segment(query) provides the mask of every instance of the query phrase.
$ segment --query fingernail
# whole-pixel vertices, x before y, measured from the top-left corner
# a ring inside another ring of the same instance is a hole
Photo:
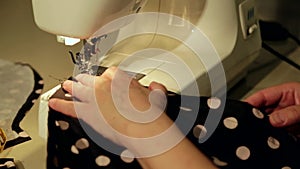
[[[286,121],[286,117],[281,113],[274,113],[270,115],[270,119],[272,124],[278,125],[280,126],[284,125]]]

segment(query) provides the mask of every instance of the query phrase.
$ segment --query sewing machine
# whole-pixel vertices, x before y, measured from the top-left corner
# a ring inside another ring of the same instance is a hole
[[[254,0],[165,0],[66,0],[62,1],[54,0],[32,0],[34,18],[37,26],[43,30],[56,35],[82,39],[87,40],[87,44],[91,46],[90,40],[94,38],[102,39],[99,43],[93,45],[95,53],[100,56],[100,60],[93,63],[103,67],[118,66],[125,71],[141,75],[140,83],[147,86],[151,81],[156,81],[165,85],[168,90],[186,95],[203,95],[214,96],[226,94],[227,89],[231,87],[244,77],[247,72],[247,68],[258,55],[261,45],[260,33]],[[39,121],[40,125],[40,136],[47,138],[47,130],[45,125],[47,121],[48,99],[60,86],[59,85],[41,96]],[[75,65],[74,74],[77,70]]]
[[[139,81],[146,86],[153,80],[165,84],[168,89],[175,92],[181,92],[197,84],[200,93],[188,90],[186,94],[197,95],[213,95],[221,89],[229,88],[242,78],[247,71],[247,67],[258,54],[261,44],[260,33],[254,0],[189,0],[185,1],[179,0],[98,0],[87,1],[83,0],[66,0],[62,1],[44,0],[32,0],[34,16],[37,26],[43,30],[56,35],[82,39],[88,39],[94,37],[108,36],[107,40],[102,43],[98,50],[102,51],[103,56],[99,65],[106,67],[114,65],[128,71],[146,75]]]

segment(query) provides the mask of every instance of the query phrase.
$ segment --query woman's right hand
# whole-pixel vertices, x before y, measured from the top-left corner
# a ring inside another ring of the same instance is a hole
[[[64,114],[82,119],[102,135],[112,141],[129,149],[139,161],[143,168],[168,169],[170,168],[177,169],[187,168],[192,169],[214,169],[216,168],[207,157],[198,150],[181,132],[174,123],[164,112],[166,104],[166,90],[164,86],[154,82],[150,84],[149,88],[145,88],[135,80],[128,77],[125,73],[114,68],[108,68],[101,76],[95,77],[84,75],[77,77],[78,82],[66,81],[62,87],[80,101],[69,101],[58,99],[50,99],[49,106],[55,110]]]

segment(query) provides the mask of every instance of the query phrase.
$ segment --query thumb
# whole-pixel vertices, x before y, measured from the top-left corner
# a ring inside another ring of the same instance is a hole
[[[164,93],[166,94],[167,92],[167,90],[165,86],[157,82],[151,82],[149,86],[149,88],[151,91],[154,90],[160,90]]]
[[[161,111],[162,110],[165,110],[167,103],[167,97],[166,99],[167,90],[165,86],[159,83],[155,82],[151,82],[150,86],[149,84],[150,96],[150,100],[151,104],[153,104],[159,107]]]
[[[274,111],[274,112],[270,114],[270,123],[275,127],[285,127],[299,123],[300,123],[300,106],[298,105],[296,106],[291,106],[280,110]]]

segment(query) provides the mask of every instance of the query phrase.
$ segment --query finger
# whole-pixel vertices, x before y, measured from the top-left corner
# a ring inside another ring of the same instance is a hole
[[[281,99],[284,92],[284,91],[281,86],[277,86],[273,87],[261,90],[245,99],[245,101],[252,105],[256,107],[265,107],[273,105],[277,103]]]
[[[93,87],[95,83],[95,76],[93,76],[86,74],[80,74],[76,76],[75,79],[82,84],[87,86],[89,87]]]
[[[247,102],[252,105],[256,107],[264,107],[261,105],[264,105],[266,101],[264,96],[262,92],[263,91],[258,91],[260,92],[257,92],[253,94],[244,100],[246,102]]]
[[[245,99],[245,101],[257,107],[267,107],[273,105],[277,105],[283,97],[285,100],[285,101],[289,102],[292,100],[298,100],[298,98],[300,98],[299,90],[300,92],[300,85],[299,83],[295,83],[291,82],[293,83],[287,83],[280,85],[279,85],[264,89],[256,93]]]
[[[71,94],[72,94],[72,89],[73,81],[69,80],[67,80],[62,83],[62,88],[67,92]]]
[[[160,90],[166,94],[167,92],[167,90],[165,86],[157,82],[151,82],[149,86],[149,89],[152,90]]]
[[[274,112],[271,114],[270,115],[270,123],[275,127],[285,127],[299,123],[300,123],[300,106],[291,106]]]
[[[114,67],[110,67],[106,69],[100,77],[106,78],[112,80],[118,70],[118,68],[113,66]]]
[[[64,91],[65,89],[68,92],[77,99],[84,102],[89,102],[94,96],[94,91],[92,87],[86,86],[79,82],[75,82],[67,80],[63,84]]]
[[[76,118],[77,116],[75,110],[73,101],[69,101],[61,99],[57,99],[53,98],[55,99],[50,99],[48,103],[49,107],[50,107],[54,110],[58,112],[60,112],[66,115]]]
[[[151,104],[155,104],[161,110],[165,110],[167,104],[167,100],[166,93],[167,95],[167,90],[165,86],[159,83],[155,82],[151,82],[149,86],[150,92],[151,90],[150,96],[150,100]]]

